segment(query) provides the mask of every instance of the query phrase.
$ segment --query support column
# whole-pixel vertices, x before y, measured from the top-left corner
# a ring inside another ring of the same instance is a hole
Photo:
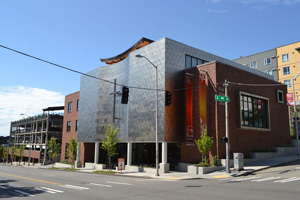
[[[77,168],[81,167],[80,154],[80,148],[81,144],[79,141],[77,144],[77,152],[75,164],[75,168]]]
[[[96,142],[95,145],[95,151],[94,160],[94,164],[98,164],[99,162],[99,142]]]
[[[130,166],[132,165],[132,142],[128,142],[127,145],[127,165]]]
[[[169,164],[167,162],[167,144],[166,142],[162,142],[162,163],[160,163],[160,173],[168,173],[169,171]]]

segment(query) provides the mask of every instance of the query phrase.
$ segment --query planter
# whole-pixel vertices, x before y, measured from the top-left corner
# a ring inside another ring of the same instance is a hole
[[[216,166],[204,167],[188,166],[188,174],[197,174],[201,175],[209,173],[216,171],[222,170],[226,168],[223,166]]]
[[[85,168],[88,169],[102,170],[106,168],[106,165],[104,164],[99,164],[89,163],[85,163]]]

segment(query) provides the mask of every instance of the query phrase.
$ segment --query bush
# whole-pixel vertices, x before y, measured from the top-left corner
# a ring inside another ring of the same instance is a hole
[[[199,164],[195,164],[194,166],[199,167],[209,167],[210,165],[209,164],[204,162],[200,162]]]
[[[213,157],[213,165],[216,166],[220,166],[218,156],[216,155],[214,156]]]

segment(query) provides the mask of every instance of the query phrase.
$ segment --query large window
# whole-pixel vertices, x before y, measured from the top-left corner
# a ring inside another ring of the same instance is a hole
[[[288,85],[286,86],[290,88],[291,86],[291,80],[289,78],[288,80],[284,80],[284,84]]]
[[[258,62],[254,61],[250,63],[250,67],[256,69],[257,67],[257,63]]]
[[[77,109],[76,109],[78,112],[79,108],[79,98],[77,101]]]
[[[68,105],[68,113],[71,113],[72,111],[72,102],[69,102]]]
[[[244,128],[256,128],[269,129],[269,116],[268,103],[268,99],[266,98],[246,93],[241,92],[240,95],[240,99],[241,119],[241,127]]]
[[[67,132],[70,132],[71,128],[71,121],[67,121]]]
[[[76,120],[76,124],[75,131],[79,130],[78,129],[78,120]]]
[[[282,57],[282,62],[286,62],[289,61],[289,54],[287,53],[288,54],[283,54]]]
[[[185,68],[190,68],[195,67],[202,64],[207,62],[207,61],[194,57],[187,55],[185,57]]]
[[[289,75],[290,73],[290,68],[288,65],[287,67],[283,67],[283,75]]]
[[[267,66],[271,65],[271,58],[265,58],[264,61],[264,65]]]

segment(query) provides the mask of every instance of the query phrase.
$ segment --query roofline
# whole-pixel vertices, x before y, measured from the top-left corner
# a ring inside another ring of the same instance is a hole
[[[122,57],[125,57],[126,58],[130,52],[139,46],[139,44],[144,43],[142,42],[147,42],[151,43],[155,41],[142,37],[144,38],[142,38],[131,47],[122,53],[116,56],[110,58],[106,58],[100,59],[102,63],[103,62],[107,62],[119,59],[121,60],[125,59]]]
[[[233,61],[238,60],[249,57],[257,55],[268,52],[269,51],[275,50],[275,54],[276,52],[276,48],[275,48],[268,50],[253,54],[247,56],[243,56],[239,58],[231,60]]]
[[[46,111],[51,111],[64,110],[64,106],[55,106],[53,107],[49,107],[42,109],[44,113]]]

